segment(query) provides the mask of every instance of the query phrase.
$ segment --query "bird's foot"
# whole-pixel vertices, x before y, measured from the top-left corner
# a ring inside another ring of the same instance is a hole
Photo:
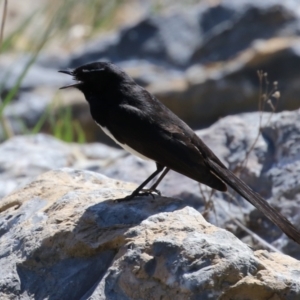
[[[161,192],[159,190],[150,188],[151,189],[142,189],[140,193],[137,194],[140,196],[146,196],[151,195],[153,199],[155,198],[155,194],[159,196],[161,196]]]
[[[120,199],[116,199],[117,202],[129,201],[138,196],[147,196],[151,195],[153,199],[155,198],[155,194],[159,196],[161,196],[161,192],[160,191],[156,189],[151,189],[152,188],[148,189],[142,189],[141,191],[137,192],[134,191],[132,194]]]

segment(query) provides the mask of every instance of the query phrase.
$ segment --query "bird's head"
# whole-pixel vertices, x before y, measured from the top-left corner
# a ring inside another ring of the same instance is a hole
[[[120,68],[113,64],[108,62],[95,62],[93,63],[87,64],[79,67],[73,70],[60,70],[59,72],[71,75],[76,82],[62,87],[59,89],[64,89],[74,87],[80,90],[84,93],[86,97],[92,93],[100,93],[110,88],[111,89],[117,88],[118,85],[123,83],[127,81],[131,81],[131,78],[124,72]]]

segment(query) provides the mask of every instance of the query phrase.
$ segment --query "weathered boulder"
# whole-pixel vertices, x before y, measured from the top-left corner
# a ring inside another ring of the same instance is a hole
[[[298,227],[300,223],[299,168],[299,137],[300,128],[299,111],[283,112],[272,116],[266,113],[262,116],[261,130],[262,134],[258,135],[260,123],[260,114],[252,113],[226,117],[209,128],[197,132],[222,161],[232,170],[237,170],[242,163],[243,168],[237,173],[241,178]],[[139,184],[155,170],[155,163],[148,161],[143,161],[121,150],[97,143],[84,145],[72,144],[67,144],[45,135],[15,137],[0,145],[0,196],[2,197],[33,180],[38,175],[48,170],[65,167],[94,171],[119,180],[131,182]],[[159,189],[163,195],[184,200],[186,204],[201,212],[209,222],[229,230],[257,249],[261,249],[261,245],[234,222],[235,219],[246,226],[270,243],[285,253],[300,259],[300,247],[288,238],[272,223],[242,198],[235,194],[215,192],[211,197],[211,189],[175,172],[171,171],[159,185]],[[248,152],[247,163],[243,163]]]
[[[124,197],[134,186],[92,172],[63,169],[49,172],[39,176],[36,180],[2,200],[0,218],[0,299],[7,299],[115,299],[247,299],[251,300],[282,299],[298,299],[300,295],[300,262],[280,253],[270,253],[266,251],[253,251],[230,233],[206,222],[199,212],[187,206],[183,200],[161,197],[155,199],[138,198],[130,202],[115,202],[114,199]]]

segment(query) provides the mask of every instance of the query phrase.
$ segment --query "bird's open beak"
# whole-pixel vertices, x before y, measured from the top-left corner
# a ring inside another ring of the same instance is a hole
[[[60,70],[57,72],[63,73],[69,75],[73,75],[73,72],[70,70]]]
[[[60,87],[60,89],[64,89],[72,87],[77,87],[82,83],[80,82],[75,82],[77,83],[73,83],[62,87]],[[73,72],[70,70],[59,70],[58,72],[73,76]]]

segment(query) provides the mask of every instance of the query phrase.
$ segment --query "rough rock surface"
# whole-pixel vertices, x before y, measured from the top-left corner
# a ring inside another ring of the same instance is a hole
[[[242,163],[249,150],[252,149],[247,161],[239,175],[245,182],[258,192],[283,214],[289,218],[292,223],[299,227],[300,222],[299,169],[299,136],[300,128],[299,111],[277,113],[270,118],[270,114],[263,114],[262,119],[262,134],[257,137],[260,117],[258,113],[252,113],[226,117],[207,129],[198,131],[199,136],[205,141],[222,161],[232,170],[236,170],[238,165]],[[155,163],[147,161],[143,161],[123,151],[100,144],[79,145],[75,144],[67,144],[45,135],[22,136],[11,139],[0,145],[0,196],[3,197],[17,188],[23,186],[45,171],[58,168],[67,167],[98,172],[113,178],[138,184],[155,170]],[[211,198],[211,189],[175,172],[170,172],[158,187],[164,196],[181,198],[188,205],[201,212],[209,222],[229,230],[257,249],[262,249],[260,245],[241,229],[233,220],[237,220],[282,251],[300,260],[300,247],[288,238],[271,222],[238,195],[234,194],[215,192]],[[257,138],[256,145],[252,146]]]
[[[2,200],[7,204],[0,211],[0,298],[4,300],[9,299],[96,299],[223,299],[247,299],[252,300],[285,299],[294,300],[300,298],[300,265],[299,261],[279,253],[270,253],[266,251],[253,251],[230,233],[206,222],[199,212],[188,206],[182,200],[160,197],[153,200],[146,198],[140,198],[128,203],[114,201],[114,199],[123,197],[133,185],[110,179],[97,173],[67,169],[47,172],[28,185]]]

